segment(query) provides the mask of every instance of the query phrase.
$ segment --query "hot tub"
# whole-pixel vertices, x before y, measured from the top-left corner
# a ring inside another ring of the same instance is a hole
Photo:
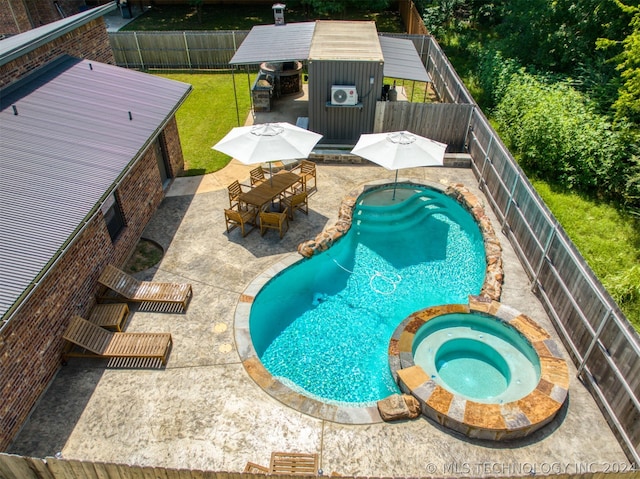
[[[389,349],[389,360],[392,373],[402,390],[413,395],[419,400],[423,414],[443,425],[471,437],[496,440],[507,440],[526,436],[547,424],[556,416],[567,396],[569,380],[567,364],[562,357],[560,350],[548,333],[528,317],[505,305],[473,296],[468,305],[447,305],[430,308],[414,313],[399,325],[393,335]]]

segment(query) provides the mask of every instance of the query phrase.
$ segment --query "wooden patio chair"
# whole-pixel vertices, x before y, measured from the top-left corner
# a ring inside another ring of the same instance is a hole
[[[318,454],[300,453],[277,452],[273,452],[271,456],[270,469],[270,474],[283,475],[292,475],[315,476],[318,474]]]
[[[97,281],[108,288],[120,296],[131,302],[144,303],[161,303],[167,305],[179,307],[185,312],[192,295],[192,288],[191,284],[185,283],[167,283],[147,281],[140,281],[132,276],[111,265],[107,265],[105,269]]]
[[[236,180],[227,186],[229,198],[230,208],[237,206],[241,209],[247,209],[241,203],[239,199],[240,195],[243,191],[242,187],[244,186],[250,189],[250,185],[245,185],[240,183]]]
[[[139,358],[158,359],[164,366],[172,344],[172,338],[170,333],[142,333],[112,332],[90,322],[79,316],[74,316],[62,337],[85,351],[80,353],[71,351],[64,353],[63,359],[67,357],[131,358]]]
[[[250,181],[252,186],[256,186],[259,184],[263,183],[267,179],[265,175],[265,173],[262,167],[260,166],[259,166],[254,169],[250,171]]]
[[[242,236],[244,237],[253,230],[256,225],[255,221],[256,219],[257,209],[248,206],[246,211],[241,210],[238,205],[235,208],[225,209],[225,218],[227,234],[229,234],[234,228],[240,227]],[[250,226],[250,229],[245,230],[245,226]]]
[[[260,226],[261,236],[263,236],[267,229],[275,229],[279,231],[280,239],[282,239],[289,226],[288,221],[288,209],[286,208],[281,212],[270,212],[262,211],[259,213],[260,221]]]
[[[281,199],[280,203],[288,209],[289,213],[289,217],[292,221],[294,218],[294,213],[296,209],[301,211],[308,216],[308,194],[306,191],[302,191],[302,192],[287,196],[285,196]]]
[[[303,190],[308,191],[317,191],[316,163],[306,160],[301,160],[300,164],[293,168],[291,171],[297,174],[301,177],[303,188]],[[311,179],[313,183],[312,187],[309,183]]]

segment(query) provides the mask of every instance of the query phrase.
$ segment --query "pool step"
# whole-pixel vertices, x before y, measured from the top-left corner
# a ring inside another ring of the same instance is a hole
[[[354,224],[360,231],[378,231],[382,225],[386,231],[403,230],[414,226],[422,222],[429,216],[436,213],[440,213],[449,216],[447,209],[439,200],[430,198],[421,194],[417,194],[393,206],[379,206],[359,205],[353,219]]]

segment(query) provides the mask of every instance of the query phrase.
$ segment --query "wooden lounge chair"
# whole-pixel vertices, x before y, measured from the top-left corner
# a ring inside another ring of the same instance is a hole
[[[259,215],[260,219],[260,228],[261,236],[263,236],[267,229],[275,229],[279,231],[280,239],[282,239],[289,226],[288,221],[288,209],[286,208],[281,212],[271,212],[261,211]]]
[[[255,221],[257,213],[256,209],[252,207],[248,207],[246,211],[241,210],[238,205],[236,208],[225,209],[225,218],[227,234],[229,234],[234,228],[240,227],[243,238],[244,237],[253,230],[256,225]],[[251,226],[251,228],[245,231],[245,226]]]
[[[280,201],[281,205],[286,206],[289,212],[289,217],[292,221],[294,218],[294,213],[296,209],[301,210],[304,214],[308,215],[308,194],[306,191],[302,191],[302,192],[288,196],[284,196]]]
[[[74,316],[63,336],[64,339],[83,349],[80,353],[71,351],[64,353],[63,358],[69,357],[131,358],[145,358],[159,360],[164,366],[172,344],[172,338],[170,333],[145,333],[111,332],[86,320],[79,316]]]
[[[145,281],[140,281],[115,267],[108,264],[98,280],[99,283],[110,289],[120,296],[131,302],[148,303],[157,303],[174,307],[179,307],[184,313],[192,296],[192,288],[191,284],[185,283],[168,283]]]
[[[295,475],[314,476],[318,474],[318,454],[278,452],[273,452],[271,456],[270,469],[270,474],[283,475]]]
[[[316,163],[308,160],[301,160],[300,164],[292,169],[291,172],[298,174],[301,178],[304,191],[317,191]],[[311,179],[313,183],[313,187],[310,184]]]

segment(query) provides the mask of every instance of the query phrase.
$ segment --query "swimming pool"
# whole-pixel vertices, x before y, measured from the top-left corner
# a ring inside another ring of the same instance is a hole
[[[455,200],[429,187],[400,185],[394,202],[390,200],[392,188],[376,188],[358,197],[350,231],[326,251],[292,265],[266,283],[256,295],[251,308],[249,326],[252,344],[259,359],[272,376],[295,391],[327,403],[369,405],[398,391],[388,365],[387,348],[391,335],[398,324],[412,312],[432,305],[464,302],[469,295],[479,293],[485,278],[486,262],[482,236],[476,222]]]

